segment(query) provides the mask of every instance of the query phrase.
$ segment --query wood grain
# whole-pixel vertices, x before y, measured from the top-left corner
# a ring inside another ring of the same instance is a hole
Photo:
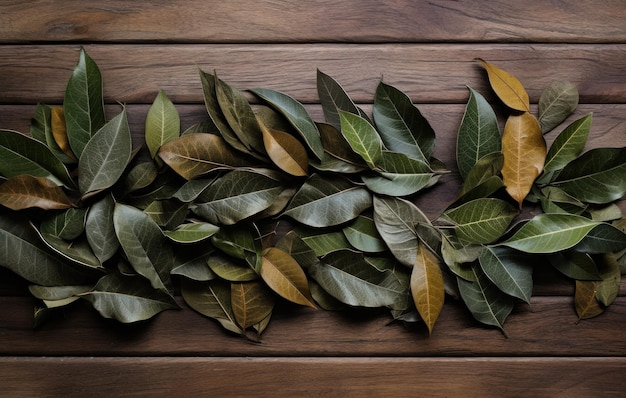
[[[443,41],[484,42],[566,42],[585,43],[626,42],[626,32],[623,27],[625,12],[621,0],[603,1],[601,8],[595,0],[559,1],[528,0],[520,3],[500,0],[424,1],[398,0],[361,0],[356,7],[352,2],[332,0],[295,2],[286,0],[260,0],[253,3],[241,0],[228,1],[212,0],[199,2],[191,0],[129,2],[121,0],[94,1],[66,0],[61,3],[48,0],[29,1],[13,0],[0,3],[0,40],[7,42],[57,42],[61,41],[144,42],[303,42],[439,42]]]
[[[335,78],[357,103],[372,102],[377,84],[381,79],[405,92],[417,103],[464,103],[467,99],[467,85],[483,93],[489,93],[485,72],[474,59],[479,56],[516,75],[526,87],[532,103],[536,103],[542,91],[555,80],[567,80],[576,85],[580,93],[582,103],[626,103],[626,80],[623,66],[626,62],[626,44],[587,45],[547,44],[400,44],[378,45],[327,44],[149,45],[84,45],[102,71],[106,101],[113,103],[151,103],[159,89],[164,89],[175,103],[201,103],[203,98],[197,68],[210,72],[216,70],[222,79],[240,90],[261,87],[282,91],[306,103],[319,102],[316,87],[316,68]],[[69,77],[77,61],[80,47],[76,45],[0,45],[0,104],[60,103]]]

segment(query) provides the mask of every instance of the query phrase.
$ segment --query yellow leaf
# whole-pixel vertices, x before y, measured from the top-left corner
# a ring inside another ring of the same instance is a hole
[[[70,158],[74,160],[77,160],[76,156],[75,156],[70,147],[69,140],[67,135],[65,118],[64,111],[62,107],[51,107],[51,129],[53,137],[55,141],[61,150]]]
[[[529,112],[530,108],[529,97],[525,89],[519,80],[509,73],[479,58],[476,59],[480,61],[487,72],[492,89],[505,105],[515,110]]]
[[[235,319],[241,328],[245,329],[258,323],[261,322],[271,314],[274,304],[274,296],[261,281],[252,281],[251,282],[235,283],[231,283],[231,304]]]
[[[40,208],[46,210],[54,210],[67,209],[75,206],[71,199],[66,195],[64,191],[49,179],[42,177],[35,177],[28,175],[19,175],[10,178],[5,182],[0,185],[0,204],[5,206],[13,210],[20,210],[30,208]]]
[[[539,122],[532,114],[526,112],[510,116],[506,123],[502,138],[502,151],[504,158],[502,170],[503,181],[510,196],[516,200],[521,208],[523,201],[531,189],[533,182],[543,169],[547,151]]]
[[[263,279],[269,287],[282,297],[294,303],[311,307],[316,308],[309,289],[308,281],[304,272],[300,266],[292,256],[280,249],[273,247],[264,249],[262,256],[262,264],[260,274]]]
[[[296,176],[307,176],[308,158],[305,147],[293,136],[285,132],[269,128],[258,118],[263,137],[263,142],[267,153],[271,160],[281,169],[287,173]]]
[[[601,314],[603,310],[596,298],[596,293],[597,281],[588,281],[576,280],[575,297],[575,308],[580,320],[594,317]]]
[[[430,335],[443,307],[445,297],[444,282],[438,258],[431,252],[422,243],[418,243],[418,251],[416,260],[412,270],[410,284],[412,296],[418,311],[428,328]]]

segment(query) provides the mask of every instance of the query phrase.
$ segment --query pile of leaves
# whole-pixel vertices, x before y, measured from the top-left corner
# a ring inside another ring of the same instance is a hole
[[[195,311],[217,320],[226,330],[246,336],[262,333],[269,323],[277,299],[322,309],[386,308],[395,321],[424,322],[430,334],[448,296],[462,299],[477,321],[502,328],[516,301],[531,301],[533,267],[551,265],[576,282],[576,308],[580,318],[596,316],[617,296],[626,245],[626,223],[614,202],[626,193],[626,148],[596,148],[583,153],[592,120],[589,114],[563,128],[548,149],[543,135],[558,127],[576,108],[579,95],[571,84],[559,82],[546,89],[539,102],[538,117],[531,114],[528,96],[521,83],[507,72],[481,60],[494,91],[510,111],[502,135],[494,109],[472,88],[457,138],[457,167],[463,183],[453,203],[435,220],[431,220],[413,203],[449,171],[434,155],[436,133],[405,93],[381,81],[377,87],[371,116],[358,107],[336,80],[318,70],[317,85],[325,122],[315,122],[302,104],[282,92],[259,88],[243,93],[212,74],[199,71],[208,116],[205,121],[182,130],[178,110],[163,91],[159,92],[145,117],[145,146],[134,148],[125,108],[108,122],[105,117],[101,74],[95,62],[83,51],[69,80],[62,107],[37,106],[29,134],[0,130],[0,205],[0,263],[28,281],[30,292],[39,300],[36,321],[80,299],[90,302],[102,316],[127,323],[149,319],[164,310],[178,308],[177,294]],[[544,210],[540,215],[525,220],[528,208]]]

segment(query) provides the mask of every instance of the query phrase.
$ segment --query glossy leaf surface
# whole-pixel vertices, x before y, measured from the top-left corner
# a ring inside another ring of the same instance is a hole
[[[210,237],[219,231],[219,227],[209,223],[198,222],[194,223],[187,223],[179,225],[175,230],[169,230],[163,231],[164,235],[175,242],[180,243],[197,243]]]

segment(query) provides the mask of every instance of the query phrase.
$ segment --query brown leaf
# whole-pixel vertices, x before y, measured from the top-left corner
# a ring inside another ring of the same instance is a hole
[[[269,287],[281,296],[286,299],[297,304],[304,305],[316,308],[309,290],[308,281],[304,272],[296,260],[287,253],[280,249],[273,247],[263,249],[262,258],[262,264],[260,274],[263,279]]]
[[[19,210],[36,207],[46,210],[52,210],[67,209],[75,206],[75,204],[65,193],[62,189],[49,179],[42,177],[35,177],[28,175],[19,175],[10,178],[5,182],[0,185],[0,204],[1,204],[13,210]]]
[[[70,147],[69,141],[66,129],[66,123],[65,119],[64,110],[62,107],[51,107],[51,129],[53,137],[58,146],[69,158],[73,160],[77,160],[77,159]]]
[[[588,281],[576,280],[575,297],[575,308],[580,320],[594,317],[602,313],[603,309],[596,298],[596,293],[597,281]]]
[[[539,122],[532,114],[525,112],[517,115],[511,115],[508,119],[502,137],[502,151],[504,158],[504,162],[502,170],[503,181],[510,196],[516,200],[521,208],[524,199],[530,191],[534,181],[543,169],[547,151]]]
[[[262,132],[265,149],[271,160],[282,170],[289,174],[296,176],[306,176],[308,171],[308,157],[305,147],[293,136],[285,132],[273,129],[268,127],[259,119],[259,125]]]
[[[236,321],[243,330],[247,328],[261,322],[269,316],[273,309],[274,303],[274,296],[261,281],[252,281],[251,282],[235,283],[231,283],[231,302]]]
[[[419,243],[417,257],[412,270],[410,282],[412,296],[418,311],[428,328],[430,335],[443,307],[445,296],[443,276],[440,267],[438,258],[421,243]]]
[[[525,89],[519,80],[509,73],[479,58],[476,59],[480,61],[487,72],[491,87],[504,104],[515,110],[529,112],[530,108],[529,97]]]

